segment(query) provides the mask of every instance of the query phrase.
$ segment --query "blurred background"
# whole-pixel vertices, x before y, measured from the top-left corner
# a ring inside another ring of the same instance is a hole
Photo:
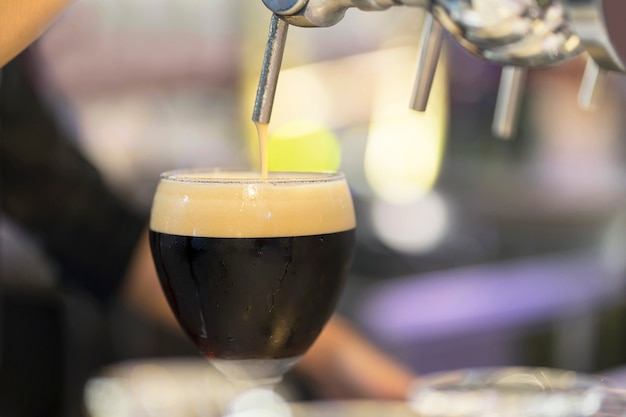
[[[552,366],[588,372],[611,372],[626,364],[626,245],[625,128],[622,108],[626,97],[626,80],[613,76],[597,109],[584,112],[577,107],[576,96],[584,66],[582,56],[558,67],[530,71],[516,138],[509,140],[494,139],[490,129],[501,69],[472,56],[447,38],[427,111],[421,115],[407,109],[423,15],[419,10],[397,8],[377,14],[350,10],[341,24],[325,29],[290,28],[270,131],[274,145],[270,154],[272,168],[337,169],[345,172],[354,194],[358,225],[357,251],[350,280],[339,309],[376,344],[420,373],[476,366],[523,365]],[[174,168],[200,166],[256,166],[256,136],[250,117],[270,15],[260,1],[211,0],[79,0],[32,48],[37,57],[38,89],[57,117],[119,195],[139,211],[147,212],[159,173]],[[81,401],[87,378],[98,374],[104,366],[132,360],[163,358],[198,359],[192,345],[119,300],[105,311],[78,289],[57,295],[58,272],[37,241],[4,215],[0,220],[0,276],[2,283],[0,342],[0,396],[20,402],[20,387],[26,386],[24,415],[88,415]],[[30,348],[47,371],[36,380],[23,376],[37,365],[25,359]],[[37,334],[24,348],[13,343],[31,331]],[[154,376],[159,367],[132,374]],[[32,394],[40,389],[39,403],[33,405]],[[36,411],[48,400],[47,414]]]

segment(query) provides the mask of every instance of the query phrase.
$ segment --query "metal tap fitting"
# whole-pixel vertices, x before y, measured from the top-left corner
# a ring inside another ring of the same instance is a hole
[[[268,39],[252,117],[255,122],[269,123],[270,116],[286,39],[288,24],[305,27],[325,27],[335,25],[343,18],[347,9],[352,8],[368,11],[385,10],[393,6],[406,5],[428,9],[431,5],[431,0],[262,0],[266,7],[273,12]],[[438,23],[431,20],[429,27],[433,28],[432,36],[426,33],[422,36],[423,52],[419,55],[417,82],[412,94],[411,107],[417,110],[424,110],[429,93],[438,59],[442,35]]]
[[[430,0],[262,0],[266,7],[290,24],[297,26],[308,27],[325,27],[332,26],[339,22],[344,16],[347,9],[351,8],[355,8],[366,11],[374,11],[385,10],[393,6],[402,5],[407,5],[421,7],[428,7]]]
[[[623,23],[626,13],[626,0],[263,0],[266,6],[284,22],[299,26],[320,27],[331,26],[339,22],[350,7],[365,10],[383,10],[399,5],[421,7],[427,11],[418,57],[416,83],[412,93],[410,107],[421,111],[425,110],[439,56],[444,28],[465,48],[474,54],[504,67],[496,109],[493,130],[497,136],[505,137],[512,136],[527,69],[558,64],[587,51],[589,58],[578,99],[583,107],[590,107],[597,100],[607,71],[626,72],[626,27]]]
[[[256,97],[253,109],[252,120],[257,123],[268,124],[270,120],[278,79],[279,74],[282,62],[288,29],[288,24],[280,19],[275,14],[271,17],[268,39],[265,50]]]
[[[566,10],[569,17],[588,54],[588,59],[578,98],[579,104],[584,108],[590,108],[594,106],[601,95],[605,77],[607,71],[626,72],[626,27],[623,22],[626,15],[626,2],[622,0],[566,0]]]

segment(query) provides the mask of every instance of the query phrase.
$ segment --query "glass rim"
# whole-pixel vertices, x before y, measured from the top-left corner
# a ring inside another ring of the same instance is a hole
[[[205,184],[287,184],[320,183],[345,180],[345,176],[344,172],[326,171],[313,172],[303,171],[270,171],[268,177],[262,177],[261,172],[250,169],[207,167],[199,167],[195,168],[183,168],[164,171],[160,175],[160,181],[166,181],[186,183]],[[201,175],[206,173],[206,177]]]

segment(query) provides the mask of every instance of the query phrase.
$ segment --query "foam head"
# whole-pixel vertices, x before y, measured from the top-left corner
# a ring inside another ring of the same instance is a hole
[[[269,178],[261,178],[260,174],[252,172],[194,171],[173,171],[162,175],[153,202],[150,226],[152,231],[187,236],[222,237],[271,237],[315,235],[345,231],[355,227],[354,209],[348,186],[342,174],[308,173],[270,173]]]

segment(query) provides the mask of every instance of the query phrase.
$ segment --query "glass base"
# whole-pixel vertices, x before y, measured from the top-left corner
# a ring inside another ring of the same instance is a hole
[[[218,371],[220,371],[229,381],[240,384],[246,384],[261,386],[273,386],[280,383],[285,373],[289,371],[301,358],[301,355],[296,357],[273,359],[241,359],[237,360],[221,359],[211,359],[210,361]]]

